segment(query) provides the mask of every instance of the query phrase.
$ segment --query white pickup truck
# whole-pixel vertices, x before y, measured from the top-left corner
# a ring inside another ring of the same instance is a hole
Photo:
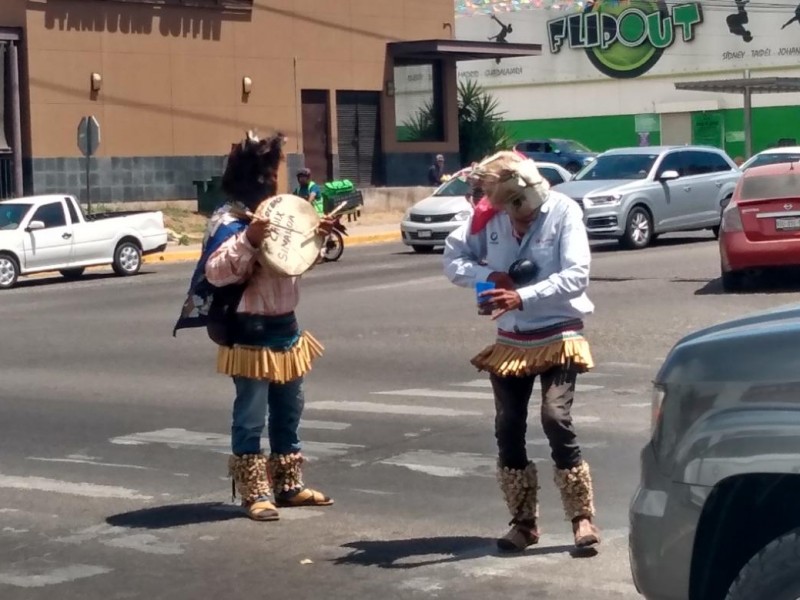
[[[124,277],[139,273],[144,255],[160,252],[166,248],[168,239],[161,212],[121,212],[85,215],[78,201],[70,195],[47,195],[0,201],[0,290],[13,287],[20,276],[39,272],[56,271],[69,278],[80,277],[87,266],[111,265],[116,274]]]

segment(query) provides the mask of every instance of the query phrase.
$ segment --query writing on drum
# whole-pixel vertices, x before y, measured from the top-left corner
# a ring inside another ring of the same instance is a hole
[[[286,219],[286,213],[278,210],[273,210],[283,200],[279,196],[269,206],[268,214],[270,221],[279,226],[279,228],[273,228],[270,232],[270,237],[271,241],[281,243],[277,253],[279,260],[287,261],[289,257],[288,251],[291,241],[291,237],[295,222],[295,216],[291,214],[288,215],[288,219]]]

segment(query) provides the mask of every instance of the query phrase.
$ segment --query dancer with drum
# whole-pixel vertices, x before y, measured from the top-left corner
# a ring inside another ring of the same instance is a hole
[[[202,252],[177,329],[205,325],[211,338],[219,344],[218,371],[233,378],[235,389],[232,420],[229,472],[247,515],[254,520],[272,521],[279,519],[278,507],[329,506],[334,500],[320,492],[305,486],[303,479],[303,458],[298,430],[304,404],[303,378],[324,349],[311,334],[300,329],[294,312],[299,302],[299,274],[314,266],[323,240],[336,223],[333,219],[319,219],[309,202],[293,196],[276,196],[284,139],[281,135],[261,140],[250,132],[245,140],[231,149],[221,187],[230,200],[211,217]],[[311,256],[298,256],[298,237],[311,241]],[[261,435],[266,425],[271,452],[267,456],[261,446]],[[305,231],[302,223],[313,223],[311,231]]]
[[[480,371],[489,371],[496,404],[495,432],[499,453],[497,478],[512,518],[510,531],[497,544],[505,551],[521,551],[540,540],[537,465],[529,459],[525,448],[528,406],[536,377],[540,378],[542,393],[541,422],[550,445],[555,478],[567,520],[571,522],[576,546],[584,549],[600,543],[599,531],[593,522],[595,514],[590,466],[582,457],[571,415],[576,377],[594,366],[589,346],[582,334],[584,317],[593,312],[593,305],[585,293],[589,282],[590,250],[580,208],[574,201],[550,188],[532,161],[514,152],[501,152],[484,160],[474,170],[487,197],[477,205],[472,218],[447,238],[444,260],[445,275],[458,286],[475,287],[479,295],[479,313],[489,315],[498,323],[497,341],[471,360]]]

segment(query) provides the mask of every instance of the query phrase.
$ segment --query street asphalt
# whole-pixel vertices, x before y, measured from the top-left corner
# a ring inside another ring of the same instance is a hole
[[[492,340],[492,323],[476,315],[473,292],[452,287],[441,272],[441,254],[416,255],[395,244],[348,248],[339,263],[321,265],[303,279],[299,319],[327,348],[307,380],[303,436],[310,459],[305,479],[336,498],[333,508],[282,510],[280,523],[256,523],[242,517],[232,503],[226,472],[232,384],[214,372],[215,349],[201,329],[171,335],[193,264],[148,265],[140,276],[124,280],[99,271],[72,283],[56,277],[25,281],[16,289],[0,293],[0,374],[0,600],[133,600],[279,597],[285,599],[548,598],[635,599],[627,556],[627,508],[638,479],[638,455],[649,434],[650,381],[670,347],[687,332],[743,314],[800,300],[800,288],[771,285],[747,294],[723,295],[718,281],[719,249],[709,233],[665,237],[648,250],[627,253],[607,244],[595,246],[590,294],[597,311],[586,323],[598,368],[580,379],[574,413],[585,456],[594,469],[598,518],[605,537],[598,556],[578,559],[570,554],[571,537],[552,480],[548,449],[534,410],[529,425],[529,455],[540,463],[543,537],[539,545],[522,555],[507,557],[496,552],[493,538],[505,532],[509,519],[494,478],[493,406],[486,378],[472,369],[468,359]]]

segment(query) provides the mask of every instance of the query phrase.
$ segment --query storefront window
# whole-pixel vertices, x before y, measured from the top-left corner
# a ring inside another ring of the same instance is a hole
[[[441,70],[438,63],[427,63],[423,64],[399,65],[394,67],[395,128],[397,142],[427,142],[444,141],[444,110],[441,89]]]

